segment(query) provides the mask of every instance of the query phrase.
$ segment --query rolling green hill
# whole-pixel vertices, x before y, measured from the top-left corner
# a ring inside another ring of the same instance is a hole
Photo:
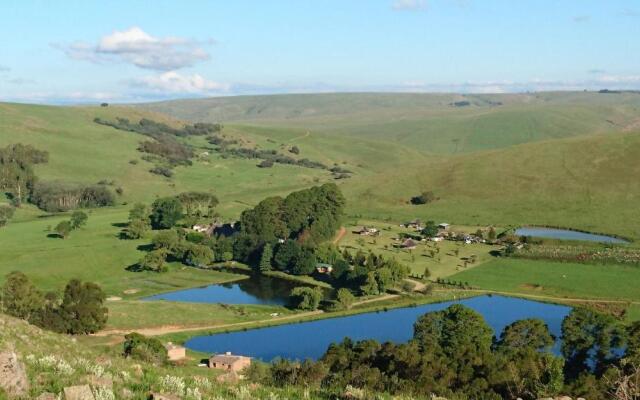
[[[277,95],[273,96],[244,96],[170,101],[140,105],[144,109],[161,112],[186,120],[264,125],[305,129],[312,134],[326,134],[363,137],[395,142],[431,153],[448,154],[507,147],[513,145],[542,140],[592,134],[624,131],[638,128],[640,123],[640,93],[621,93],[609,94],[578,92],[549,93],[473,95],[439,94],[400,94],[378,93]]]

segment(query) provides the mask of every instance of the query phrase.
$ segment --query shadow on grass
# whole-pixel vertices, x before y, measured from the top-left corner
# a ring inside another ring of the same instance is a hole
[[[136,249],[140,251],[144,251],[149,252],[153,250],[154,249],[154,245],[152,244],[143,244],[136,247]]]
[[[128,223],[125,223],[120,222],[116,223],[112,223],[111,226],[120,228],[124,228],[128,226]]]
[[[131,272],[141,272],[145,270],[140,266],[139,262],[138,263],[132,264],[126,267],[125,270]]]
[[[56,233],[49,233],[51,234],[47,234],[47,238],[54,239],[65,239],[62,236]]]

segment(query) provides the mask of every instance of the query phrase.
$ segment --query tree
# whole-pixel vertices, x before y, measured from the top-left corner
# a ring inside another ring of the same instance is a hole
[[[43,307],[44,303],[44,299],[42,294],[31,282],[26,275],[18,271],[10,272],[6,277],[6,281],[2,289],[2,308],[3,312],[21,319],[31,320],[35,313]]]
[[[497,235],[494,227],[490,227],[490,228],[487,235],[487,239],[490,241],[495,241],[497,237]]]
[[[303,310],[315,310],[318,308],[319,304],[323,297],[323,294],[321,289],[317,287],[312,288],[304,286],[305,287],[297,287],[292,290],[289,298],[291,306],[298,309]]]
[[[146,270],[158,272],[166,272],[167,268],[165,264],[167,255],[167,249],[161,248],[149,252],[137,263],[142,270]]]
[[[77,229],[85,225],[88,219],[88,218],[87,214],[81,211],[74,211],[71,216],[70,221],[72,231],[73,230]]]
[[[336,299],[338,304],[344,309],[350,309],[352,305],[355,300],[355,296],[351,293],[351,291],[345,288],[340,288],[337,292]]]
[[[386,292],[395,283],[390,269],[386,267],[383,267],[376,270],[375,274],[376,276],[376,280],[378,284],[378,292],[382,293]]]
[[[567,377],[573,379],[583,372],[590,371],[592,365],[594,372],[598,375],[602,374],[612,363],[616,358],[615,350],[624,344],[626,335],[619,322],[612,316],[599,313],[593,310],[584,308],[574,308],[562,323],[562,342],[561,351],[566,361],[565,370]]]
[[[185,192],[178,195],[177,197],[186,211],[186,215],[191,216],[201,215],[212,216],[214,208],[218,205],[219,202],[216,196],[210,193],[193,191],[191,192]]]
[[[431,272],[429,268],[427,267],[425,267],[423,274],[423,279],[428,280],[431,276]]]
[[[135,203],[132,208],[129,212],[129,221],[144,220],[148,220],[149,216],[149,210],[148,206],[142,203]]]
[[[13,207],[6,205],[0,205],[0,227],[5,226],[8,222],[13,216],[15,210],[14,207]]]
[[[147,337],[138,333],[134,332],[129,334],[125,335],[125,340],[123,344],[123,355],[128,358],[130,357],[145,362],[160,365],[167,361],[167,352],[162,342],[155,338]]]
[[[85,334],[94,333],[103,328],[106,324],[108,316],[108,312],[107,308],[103,306],[106,297],[99,285],[89,282],[82,282],[76,279],[72,279],[67,285],[64,292],[63,300],[60,306],[60,311],[66,326],[66,332],[70,334]]]
[[[277,246],[275,254],[273,258],[273,262],[277,269],[284,271],[288,270],[292,267],[294,262],[299,256],[302,251],[301,247],[296,241],[288,240],[283,243],[281,243]]]
[[[155,249],[163,249],[168,252],[172,252],[176,250],[180,244],[181,240],[180,236],[176,230],[167,230],[156,233],[152,240],[152,244]]]
[[[435,222],[431,220],[429,221],[427,221],[427,222],[421,233],[425,236],[430,237],[435,237],[438,233],[439,229]]]
[[[60,237],[64,239],[66,239],[69,235],[72,230],[72,226],[71,222],[67,221],[60,221],[62,222],[58,223],[54,229],[59,236]]]
[[[545,322],[539,319],[523,319],[515,322],[504,328],[497,343],[497,347],[504,350],[517,351],[526,349],[530,349],[538,351],[547,350],[554,344],[554,339],[550,332],[548,327]]]
[[[367,273],[366,278],[364,284],[360,288],[362,294],[366,296],[371,295],[376,295],[379,293],[378,284],[375,274],[373,271]]]
[[[214,257],[214,253],[209,247],[202,245],[194,244],[190,244],[186,249],[184,256],[184,262],[190,265],[200,267],[205,266],[212,262]]]
[[[141,219],[137,219],[129,222],[127,227],[123,232],[124,236],[128,239],[139,239],[145,237],[148,232],[150,228],[150,224],[145,220]]]
[[[420,195],[412,197],[410,201],[411,201],[412,204],[416,205],[420,205],[427,204],[435,200],[436,200],[436,198],[435,194],[431,191],[423,191]]]
[[[270,244],[266,243],[263,248],[259,264],[259,271],[263,273],[267,272],[272,270],[272,266],[271,261],[273,254],[272,248]]]
[[[291,261],[290,270],[292,274],[297,275],[308,275],[314,272],[316,267],[317,261],[315,256],[310,249],[302,249]]]
[[[168,229],[176,225],[179,220],[183,217],[183,207],[181,201],[174,197],[158,198],[152,205],[152,210],[150,218],[153,229]]]

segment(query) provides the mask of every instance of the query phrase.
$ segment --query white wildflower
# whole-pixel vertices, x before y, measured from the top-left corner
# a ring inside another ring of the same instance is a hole
[[[87,371],[91,373],[97,377],[102,377],[104,374],[104,367],[98,364],[91,364],[87,370]]]
[[[212,384],[210,380],[208,378],[200,376],[194,376],[193,380],[197,388],[201,389],[205,391],[208,391],[212,389]]]
[[[56,366],[56,371],[63,375],[70,375],[74,374],[75,371],[71,365],[61,358],[57,363]]]
[[[178,395],[184,395],[185,389],[185,383],[183,378],[174,376],[166,375],[160,379],[160,384],[164,391]]]
[[[115,394],[114,394],[112,390],[106,387],[99,386],[94,390],[94,394],[95,400],[116,400]]]
[[[193,400],[201,400],[202,398],[202,396],[198,388],[197,387],[192,389],[191,388],[187,388],[186,391],[186,399]]]

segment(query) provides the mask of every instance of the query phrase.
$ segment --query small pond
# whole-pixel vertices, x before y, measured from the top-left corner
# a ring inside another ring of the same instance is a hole
[[[538,227],[523,227],[515,230],[515,234],[521,236],[527,236],[545,238],[564,240],[574,240],[598,242],[606,243],[623,244],[628,242],[622,239],[604,235],[580,232],[569,230]]]
[[[354,340],[373,339],[383,342],[390,341],[398,343],[408,341],[412,336],[414,322],[425,313],[444,309],[454,302],[444,302],[413,307],[393,309],[386,312],[361,314],[350,316],[243,331],[195,337],[186,342],[186,346],[193,350],[210,353],[231,352],[270,361],[277,357],[293,359],[319,358],[332,342],[341,342],[346,336]],[[560,337],[562,320],[571,311],[569,307],[500,296],[479,296],[458,302],[481,313],[489,325],[499,334],[505,326],[517,320],[528,318],[540,318],[547,323],[551,331],[556,337]],[[555,352],[559,350],[559,343],[556,343]]]
[[[256,275],[252,275],[244,279],[227,283],[217,284],[196,288],[188,289],[165,293],[148,297],[143,300],[162,300],[183,302],[206,303],[239,304],[270,305],[286,305],[290,292],[294,287],[301,286],[301,283],[289,280],[268,277]]]

